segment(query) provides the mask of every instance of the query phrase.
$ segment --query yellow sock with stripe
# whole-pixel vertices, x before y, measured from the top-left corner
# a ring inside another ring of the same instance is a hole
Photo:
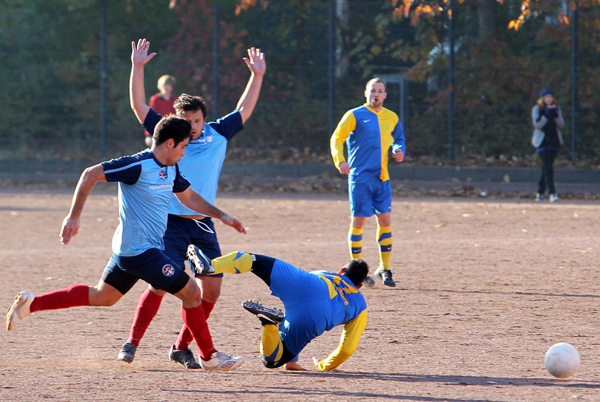
[[[260,351],[262,359],[270,363],[277,363],[281,358],[283,354],[284,348],[280,335],[278,327],[275,325],[264,325],[262,333]]]
[[[227,273],[239,274],[248,272],[251,270],[253,261],[252,257],[249,253],[233,252],[232,253],[222,256],[212,260],[211,262],[215,269],[214,274]]]
[[[349,230],[348,239],[348,243],[350,251],[351,257],[353,259],[358,259],[362,258],[363,233],[363,229],[356,228],[351,225]]]
[[[387,227],[381,227],[378,225],[376,234],[379,247],[380,263],[380,267],[385,270],[391,270],[391,264],[392,244],[393,242],[391,226]]]

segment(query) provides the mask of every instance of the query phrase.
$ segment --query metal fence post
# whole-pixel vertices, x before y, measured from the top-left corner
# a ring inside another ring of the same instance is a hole
[[[100,137],[100,152],[102,157],[106,156],[107,148],[107,84],[106,86],[107,78],[107,0],[102,0],[100,4],[101,22],[101,26],[100,39],[101,43],[100,56],[100,93],[101,97],[100,102],[100,118],[101,122]]]
[[[450,0],[449,11],[449,29],[448,33],[449,37],[449,54],[448,77],[448,151],[447,156],[449,160],[453,160],[455,156],[454,151],[454,127],[453,123],[454,111],[454,16],[455,18],[454,11],[455,9],[454,4],[454,0]]]
[[[215,5],[213,9],[213,78],[214,90],[213,94],[214,100],[214,108],[215,118],[219,117],[219,50],[219,6]]]
[[[578,109],[577,100],[577,91],[578,69],[577,64],[578,42],[578,10],[576,7],[572,12],[571,18],[572,32],[572,36],[571,40],[572,44],[571,59],[571,160],[573,161],[577,160],[577,139],[578,135],[577,126],[577,107]]]

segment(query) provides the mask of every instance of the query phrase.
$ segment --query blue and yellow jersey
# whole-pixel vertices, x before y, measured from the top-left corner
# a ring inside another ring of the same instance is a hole
[[[345,114],[331,137],[330,146],[335,165],[338,169],[341,162],[345,162],[343,146],[345,141],[348,149],[348,162],[350,166],[349,182],[368,182],[372,177],[379,177],[381,181],[389,181],[388,164],[388,151],[391,146],[393,152],[400,150],[406,155],[404,130],[397,114],[383,107],[381,111],[376,112],[366,104],[350,110]]]
[[[318,363],[319,370],[331,370],[337,367],[349,358],[354,352],[358,346],[362,334],[367,325],[367,307],[366,302],[362,294],[355,287],[351,280],[344,276],[325,271],[316,271],[310,273],[316,275],[325,282],[329,291],[330,302],[323,306],[326,318],[325,329],[330,330],[336,326],[344,324],[344,329],[342,333],[340,343],[336,349],[325,359]]]

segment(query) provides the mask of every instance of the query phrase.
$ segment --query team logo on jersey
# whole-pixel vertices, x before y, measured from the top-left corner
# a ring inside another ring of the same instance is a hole
[[[213,141],[213,137],[212,136],[208,136],[206,139],[206,143],[207,142],[209,143]]]
[[[159,177],[164,180],[165,179],[167,178],[167,173],[165,169],[161,169],[159,173]]]
[[[165,276],[170,277],[174,275],[175,271],[174,267],[172,265],[168,264],[167,264],[162,267],[162,271]]]

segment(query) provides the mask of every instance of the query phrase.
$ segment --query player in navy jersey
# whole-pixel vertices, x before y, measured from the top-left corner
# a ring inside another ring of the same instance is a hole
[[[258,316],[263,326],[260,349],[262,362],[268,368],[275,368],[297,359],[298,355],[306,345],[319,335],[339,325],[345,325],[339,346],[323,360],[314,362],[318,370],[333,370],[349,358],[357,348],[362,334],[367,325],[367,307],[365,299],[359,291],[368,273],[369,266],[363,259],[354,259],[339,270],[337,274],[324,271],[307,272],[284,261],[266,256],[236,252],[211,260],[194,245],[188,247],[188,257],[198,271],[210,273],[229,273],[240,274],[252,272],[264,281],[269,287],[273,295],[281,299],[285,309],[285,314],[278,310],[267,308],[256,302],[247,301],[242,304],[245,309]]]
[[[251,73],[250,79],[234,111],[215,121],[206,123],[207,111],[204,101],[201,97],[181,94],[174,105],[177,116],[185,119],[192,124],[192,136],[186,155],[179,164],[182,172],[190,182],[192,188],[213,204],[217,195],[218,182],[228,143],[243,127],[253,111],[258,99],[266,67],[264,55],[259,49],[251,48],[244,60]],[[196,213],[180,203],[177,198],[172,197],[165,240],[166,253],[176,262],[183,262],[188,245],[193,243],[202,249],[211,259],[222,255],[213,222],[210,217]],[[148,54],[150,44],[143,38],[136,43],[132,43],[132,68],[130,80],[130,94],[131,106],[137,118],[150,133],[162,116],[146,105],[145,98],[143,70],[146,63],[154,57],[155,53]],[[129,337],[119,353],[118,358],[129,363],[133,361],[139,343],[159,308],[165,292],[150,286],[141,297],[134,318]],[[177,340],[169,352],[169,357],[187,368],[201,368],[188,347],[193,338],[184,325]],[[199,276],[198,281],[202,294],[202,305],[207,319],[220,295],[222,276]]]
[[[86,200],[97,182],[119,182],[118,198],[120,222],[114,234],[112,244],[112,255],[97,286],[78,285],[36,296],[29,292],[20,292],[7,312],[5,326],[8,331],[13,330],[16,324],[32,313],[44,310],[61,309],[78,306],[110,306],[118,302],[141,278],[153,287],[172,294],[182,300],[182,318],[199,346],[201,356],[210,368],[236,368],[242,362],[232,360],[214,348],[201,303],[200,290],[195,281],[189,277],[181,265],[182,261],[174,261],[164,254],[164,235],[167,225],[168,210],[172,194],[176,194],[179,201],[190,209],[219,219],[225,224],[245,234],[245,229],[241,223],[209,203],[191,188],[190,184],[180,172],[177,163],[184,154],[190,140],[191,124],[185,120],[174,116],[169,116],[160,121],[153,132],[153,143],[152,148],[134,155],[111,160],[85,169],[77,185],[69,213],[63,222],[60,234],[61,243],[67,245],[78,232],[80,225],[80,217]]]

